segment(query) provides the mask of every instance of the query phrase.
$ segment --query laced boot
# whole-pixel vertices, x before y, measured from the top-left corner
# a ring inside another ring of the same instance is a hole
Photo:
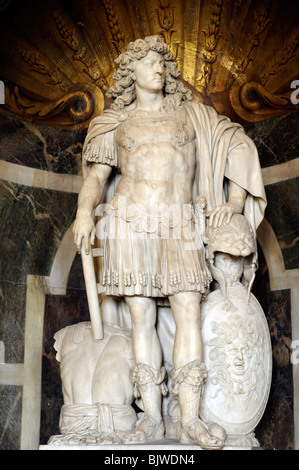
[[[144,442],[149,440],[158,439],[164,436],[165,429],[161,414],[162,402],[162,395],[166,396],[168,392],[165,382],[166,376],[166,371],[164,367],[159,370],[153,368],[145,364],[139,363],[135,368],[133,372],[134,396],[137,398],[141,398],[144,409],[144,413],[142,417],[137,423],[135,430],[127,434],[124,438],[124,442]]]
[[[199,418],[199,410],[200,398],[203,392],[204,385],[207,379],[207,371],[205,366],[198,359],[172,372],[172,393],[177,399],[179,404],[181,416],[181,425],[180,440],[183,442],[194,443],[198,445],[203,449],[221,449],[224,445],[226,434],[222,427],[214,423],[207,425]]]

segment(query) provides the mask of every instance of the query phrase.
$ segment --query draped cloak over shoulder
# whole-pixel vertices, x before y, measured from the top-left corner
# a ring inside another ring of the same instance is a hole
[[[185,105],[188,111],[196,133],[198,157],[197,184],[196,193],[206,197],[208,213],[217,206],[227,201],[227,180],[232,181],[247,191],[243,214],[251,224],[255,232],[263,218],[265,209],[267,205],[258,153],[254,143],[245,133],[241,125],[231,122],[229,118],[218,114],[213,108],[197,102],[192,102]]]
[[[194,101],[183,104],[189,115],[196,134],[197,148],[197,168],[195,182],[195,196],[200,195],[205,197],[207,202],[207,213],[217,206],[227,201],[227,184],[229,179],[247,191],[247,195],[243,212],[255,232],[263,218],[266,204],[266,198],[257,150],[253,142],[245,133],[241,125],[236,123],[232,123],[229,118],[220,115],[211,107]],[[117,128],[128,116],[126,111],[105,110],[100,116],[93,119],[90,124],[83,148],[83,176],[86,177],[88,173],[88,163],[101,163],[119,167],[118,151],[115,139],[115,132]]]

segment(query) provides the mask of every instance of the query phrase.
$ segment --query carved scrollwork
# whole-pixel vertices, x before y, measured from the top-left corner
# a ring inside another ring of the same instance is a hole
[[[290,35],[290,39],[286,40],[282,48],[280,43],[274,36],[273,41],[277,41],[277,51],[269,62],[265,62],[263,66],[263,71],[260,75],[253,65],[255,60],[253,56],[254,49],[259,49],[266,36],[266,32],[271,35],[269,27],[272,23],[271,16],[273,6],[269,0],[262,5],[260,10],[254,12],[254,21],[251,35],[248,42],[249,46],[248,50],[241,63],[232,72],[235,81],[232,84],[230,91],[230,101],[235,112],[245,121],[254,122],[294,111],[298,108],[291,100],[292,90],[291,88],[292,76],[289,76],[289,82],[282,74],[285,66],[295,57],[299,43],[299,36],[298,32]],[[264,52],[260,51],[258,55],[262,56]],[[273,78],[270,86],[269,78]]]
[[[288,107],[293,108],[293,104],[291,103],[290,98],[291,92],[276,94],[272,93],[259,83],[255,82],[250,82],[243,85],[240,89],[240,102],[244,108],[250,111],[256,111],[260,110],[264,105],[268,106],[272,108],[284,108]]]
[[[253,122],[265,119],[298,109],[298,105],[293,104],[291,100],[292,90],[280,93],[274,93],[270,91],[260,83],[252,81],[241,85],[237,82],[232,85],[230,92],[230,98],[232,106],[241,118],[249,122]]]
[[[41,123],[44,121],[48,122],[54,119],[62,127],[72,127],[77,124],[80,124],[84,122],[88,123],[95,111],[97,100],[97,108],[99,108],[99,104],[102,103],[101,110],[104,108],[104,100],[99,95],[99,91],[91,87],[84,84],[76,84],[67,91],[64,95],[57,99],[45,101],[35,101],[27,97],[20,91],[19,87],[15,86],[11,88],[7,87],[6,92],[5,106],[8,112],[15,115],[21,115],[23,119],[33,120]]]
[[[103,100],[103,95],[112,84],[116,56],[125,51],[129,42],[144,36],[154,34],[160,35],[168,45],[170,52],[180,69],[182,82],[192,90],[194,99],[198,99],[215,108],[219,113],[241,122],[254,122],[289,113],[299,108],[294,104],[292,84],[298,79],[299,36],[298,5],[268,0],[245,0],[233,2],[218,0],[185,3],[180,0],[144,0],[140,2],[133,0],[94,0],[80,2],[71,11],[67,0],[51,0],[51,10],[42,2],[22,2],[18,4],[8,0],[0,0],[0,26],[3,39],[0,45],[0,60],[3,65],[0,78],[6,89],[6,106],[0,106],[0,111],[8,111],[21,118],[69,128],[79,122],[88,125],[90,105],[86,86],[88,82],[95,103],[94,116],[105,105],[109,105],[109,99]],[[83,88],[78,86],[73,97],[74,85],[84,83]]]

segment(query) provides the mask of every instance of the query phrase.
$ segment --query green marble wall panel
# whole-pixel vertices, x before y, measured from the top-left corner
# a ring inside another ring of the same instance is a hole
[[[0,336],[6,347],[6,362],[23,362],[23,338],[24,332],[25,310],[26,278],[28,274],[48,275],[50,271],[56,251],[65,232],[71,224],[75,216],[77,195],[21,186],[7,182],[0,181],[0,209],[1,213],[0,226],[0,251],[1,255],[0,260]],[[14,342],[8,340],[12,337],[16,338]]]
[[[24,363],[24,345],[27,274],[45,276],[49,275],[56,252],[66,231],[74,220],[78,196],[66,188],[66,192],[49,190],[45,188],[25,186],[1,179],[0,173],[0,338],[5,344],[5,363]],[[0,159],[15,164],[36,169],[66,174],[80,174],[80,167],[82,140],[78,141],[79,133],[48,128],[44,126],[35,127],[14,119],[0,115]],[[22,387],[7,386],[0,386],[0,449],[20,449],[22,406]]]
[[[270,166],[286,162],[298,157],[299,139],[298,127],[299,121],[299,114],[297,110],[295,113],[270,119],[266,121],[262,121],[258,123],[247,124],[244,126],[247,133],[256,144],[260,158],[261,166],[264,167]]]
[[[294,178],[289,180],[270,185],[266,187],[266,193],[268,201],[268,205],[266,213],[267,219],[270,223],[275,233],[282,252],[286,269],[296,269],[299,265],[299,252],[298,248],[299,234],[299,190],[299,178]]]
[[[33,168],[60,173],[69,174],[81,174],[81,159],[82,143],[85,135],[84,131],[71,131],[33,124],[22,121],[0,114],[0,160],[22,165]]]
[[[290,359],[290,346],[292,339],[291,316],[291,302],[289,290],[277,291],[271,292],[269,282],[268,269],[262,252],[259,249],[259,267],[253,288],[253,293],[258,299],[265,314],[269,326],[273,355],[272,383],[268,402],[263,416],[259,424],[256,429],[256,436],[259,441],[262,448],[266,450],[282,450],[293,449],[294,444],[293,403],[293,380],[292,365]]]
[[[21,425],[22,394],[22,387],[14,386],[0,386],[0,450],[18,450],[20,447]]]

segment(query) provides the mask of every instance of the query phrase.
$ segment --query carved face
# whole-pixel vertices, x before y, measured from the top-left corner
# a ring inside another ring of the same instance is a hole
[[[221,227],[215,229],[209,226],[208,236],[209,240],[209,250],[211,253],[220,252],[227,253],[231,255],[239,257],[239,256],[246,257],[255,252],[256,250],[256,246],[255,237],[252,229],[246,219],[241,214],[234,214],[229,224],[223,223]]]
[[[231,345],[227,345],[225,353],[226,353],[226,363],[229,369],[231,375],[244,375],[249,369],[252,355],[251,350],[247,343],[244,341],[240,341],[236,340]]]
[[[254,239],[253,234],[248,233],[241,230],[237,230],[231,227],[224,226],[216,236],[216,242],[217,251],[221,251],[236,256],[241,256],[245,257],[251,254],[254,250],[254,244],[253,246]]]
[[[165,63],[162,55],[154,51],[149,51],[146,57],[143,58],[134,62],[134,70],[136,90],[140,89],[143,90],[153,92],[160,92],[163,88],[165,80],[166,75],[165,70]]]

